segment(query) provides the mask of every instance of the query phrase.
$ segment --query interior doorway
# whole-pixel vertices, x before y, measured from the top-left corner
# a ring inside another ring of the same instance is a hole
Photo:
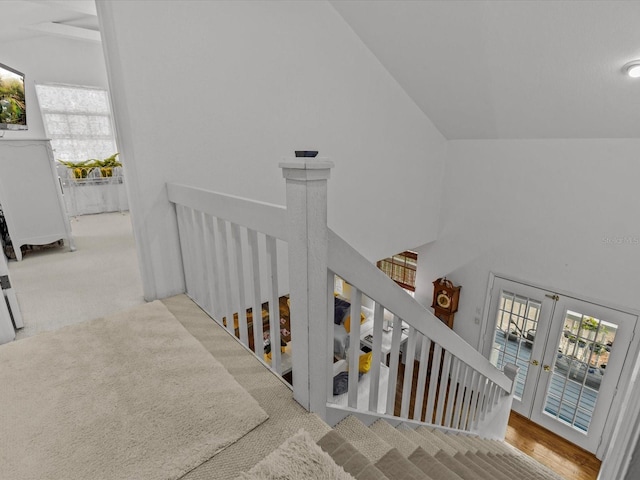
[[[620,380],[624,375],[625,362],[629,354],[638,316],[583,300],[495,276],[491,290],[486,329],[488,339],[483,352],[496,367],[501,368],[507,363],[515,363],[520,369],[516,382],[513,410],[590,452],[597,454],[613,404]]]

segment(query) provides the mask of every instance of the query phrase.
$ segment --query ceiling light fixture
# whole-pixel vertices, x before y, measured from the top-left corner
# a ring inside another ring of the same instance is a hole
[[[633,78],[639,78],[640,76],[640,60],[635,60],[629,63],[628,63],[623,67],[623,71],[629,76]]]

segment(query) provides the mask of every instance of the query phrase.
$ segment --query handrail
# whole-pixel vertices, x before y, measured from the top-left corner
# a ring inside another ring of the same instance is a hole
[[[167,191],[170,202],[198,210],[206,214],[244,226],[281,240],[286,241],[287,230],[286,207],[248,199],[232,195],[219,193],[195,187],[172,183],[167,183]]]
[[[431,312],[411,297],[388,277],[333,231],[329,228],[329,248],[328,265],[329,269],[352,285],[399,317],[446,350],[455,353],[456,357],[493,382],[506,392],[510,392],[513,382],[497,369],[482,355],[446,326]]]

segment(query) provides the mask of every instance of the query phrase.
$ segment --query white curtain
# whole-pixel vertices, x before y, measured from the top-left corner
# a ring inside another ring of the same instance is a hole
[[[104,159],[117,152],[113,131],[107,91],[96,88],[68,85],[46,84],[36,84],[36,90],[47,137],[51,139],[55,159],[76,162],[91,159]]]

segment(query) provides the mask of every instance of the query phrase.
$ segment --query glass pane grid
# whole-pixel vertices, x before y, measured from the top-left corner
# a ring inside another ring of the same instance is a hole
[[[547,393],[544,412],[554,417],[581,432],[587,433],[596,407],[600,385],[606,371],[606,367],[617,329],[616,325],[577,312],[567,311],[565,315],[564,330],[559,342],[551,380]]]
[[[511,363],[520,367],[515,386],[515,398],[521,401],[523,393],[531,357],[531,350],[535,337],[541,307],[541,303],[523,296],[516,295],[510,292],[503,291],[499,303],[497,315],[497,325],[494,340],[492,360],[497,368],[502,369],[506,363]]]

